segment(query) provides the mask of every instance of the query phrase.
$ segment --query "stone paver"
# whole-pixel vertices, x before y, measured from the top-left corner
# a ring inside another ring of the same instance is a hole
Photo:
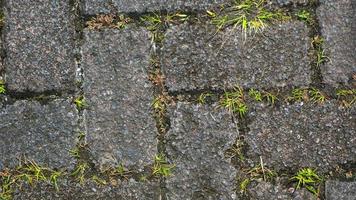
[[[157,132],[151,109],[151,105],[153,101],[152,89],[152,85],[148,80],[148,71],[150,48],[149,50],[150,43],[148,31],[141,29],[111,30],[103,30],[99,32],[85,30],[85,41],[82,54],[83,58],[82,64],[85,76],[84,87],[84,92],[88,108],[85,114],[85,119],[87,128],[89,145],[93,156],[96,163],[102,167],[105,165],[123,164],[129,167],[143,168],[143,166],[152,163],[154,156],[157,152],[157,142],[156,138]]]
[[[279,170],[282,169],[290,169],[297,170],[303,167],[314,167],[321,171],[333,170],[339,164],[352,163],[356,161],[355,153],[356,153],[356,133],[355,107],[349,110],[338,108],[338,104],[333,101],[327,102],[323,105],[316,105],[311,103],[302,105],[303,104],[286,105],[276,108],[271,108],[260,106],[256,106],[255,110],[251,112],[251,124],[249,124],[250,131],[246,134],[245,139],[248,146],[247,156],[251,158],[258,163],[260,162],[259,156],[262,156],[265,164],[271,168]]]
[[[55,1],[43,0],[10,0],[6,2],[5,13],[6,24],[4,31],[6,53],[6,58],[5,63],[8,88],[17,92],[38,92],[51,91],[74,90],[75,76],[75,72],[76,68],[73,53],[75,28],[74,30],[73,17],[71,13],[70,0]]]
[[[310,59],[308,56],[308,51],[310,47],[310,41],[308,37],[308,28],[301,22],[292,21],[272,26],[264,31],[262,36],[258,36],[248,35],[246,41],[240,29],[230,29],[226,31],[216,33],[215,27],[207,25],[191,25],[185,24],[171,27],[167,32],[162,52],[162,60],[161,58],[163,72],[166,77],[166,85],[171,92],[178,91],[231,88],[237,84],[246,87],[266,88],[277,87],[281,87],[290,85],[299,86],[307,86],[310,82]]]
[[[340,0],[336,1],[332,0],[322,0],[320,6],[317,10],[317,13],[322,35],[326,39],[323,47],[327,56],[328,56],[331,61],[321,67],[322,75],[325,83],[336,86],[352,84],[356,88],[356,58],[355,54],[356,50],[356,14],[355,16],[356,8],[356,2],[352,0]]]
[[[204,11],[207,9],[216,6],[218,6],[224,3],[229,3],[229,0],[169,0],[85,0],[84,7],[85,13],[91,15],[101,13],[107,13],[115,11],[122,12],[135,12],[142,13],[147,12],[162,11],[191,10],[189,11],[196,10]]]
[[[248,192],[250,199],[257,200],[310,200],[317,200],[317,197],[316,197],[311,193],[305,189],[295,190],[295,188],[287,188],[281,184],[280,183],[274,184],[267,182],[261,181],[248,189]]]
[[[271,2],[276,3],[278,4],[276,5],[283,6],[288,6],[292,5],[295,6],[300,5],[304,5],[304,6],[308,4],[308,3],[313,1],[309,0],[274,0]]]
[[[235,199],[235,191],[234,193],[236,172],[230,163],[228,159],[224,158],[224,151],[231,147],[238,134],[238,130],[232,122],[231,117],[227,112],[219,110],[215,110],[211,107],[207,107],[192,105],[185,103],[178,103],[176,108],[171,113],[171,128],[167,134],[167,153],[171,163],[175,165],[172,177],[167,178],[168,199],[176,200],[185,199],[219,199],[224,200],[231,199]]]
[[[76,142],[77,122],[78,117],[76,109],[69,100],[63,100],[59,99],[42,106],[39,102],[25,100],[16,102],[12,105],[8,105],[0,110],[0,167],[14,167],[19,163],[17,159],[25,155],[27,159],[36,161],[39,165],[48,166],[52,168],[70,167],[74,160],[69,154],[69,150],[75,147]]]
[[[2,56],[3,48],[2,47],[3,43],[1,39],[0,42],[0,74],[1,76],[4,71],[3,58],[3,54]],[[0,28],[1,30],[1,26]]]
[[[355,200],[356,198],[356,182],[351,182],[333,181],[326,181],[325,186],[325,194],[326,200]]]
[[[161,194],[159,186],[159,183],[141,183],[130,180],[130,181],[121,182],[121,185],[115,187],[113,186],[101,186],[96,184],[92,182],[87,182],[83,185],[68,182],[64,184],[59,184],[59,191],[56,191],[53,186],[43,183],[38,183],[35,187],[27,186],[17,190],[14,195],[14,199],[21,200],[61,200],[65,199],[86,200],[111,200],[115,199],[120,200],[145,200],[143,199],[152,200],[160,199]]]

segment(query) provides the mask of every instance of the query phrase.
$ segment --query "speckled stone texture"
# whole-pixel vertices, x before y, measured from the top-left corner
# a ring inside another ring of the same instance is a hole
[[[157,132],[151,106],[153,99],[153,94],[152,85],[148,80],[148,72],[150,49],[150,37],[148,32],[141,28],[137,29],[133,29],[117,30],[85,31],[85,41],[83,46],[82,63],[85,75],[84,86],[84,93],[88,106],[85,116],[89,145],[95,162],[101,167],[122,164],[128,167],[143,168],[144,166],[153,162],[154,156],[157,152],[157,142],[156,138]]]
[[[356,122],[355,117],[356,111],[355,107],[348,109],[341,109],[336,102],[332,101],[321,105],[311,104],[313,103],[303,104],[283,105],[277,108],[271,108],[259,105],[252,108],[250,115],[251,123],[249,126],[250,131],[246,134],[245,139],[248,146],[248,150],[246,155],[257,163],[261,162],[259,158],[261,155],[266,165],[277,170],[289,169],[297,170],[303,167],[312,167],[316,168],[321,172],[325,172],[329,170],[335,169],[338,164],[353,163],[356,161],[355,152],[356,154]]]
[[[1,76],[4,71],[3,58],[3,45],[2,47],[3,43],[1,38],[3,37],[0,37],[0,74]],[[0,2],[1,4],[1,0]]]
[[[194,11],[192,10],[199,11],[204,11],[209,8],[231,2],[228,0],[84,0],[84,7],[85,13],[91,15],[101,13],[106,13],[118,11],[119,12],[139,12],[137,13],[160,11],[171,11],[182,10],[189,11],[187,10]]]
[[[205,106],[191,105],[187,103],[178,103],[176,107],[171,109],[171,128],[166,135],[167,145],[166,145],[169,161],[175,165],[173,172],[173,176],[167,178],[166,182],[168,191],[167,194],[168,199],[174,200],[189,199],[217,199],[226,200],[235,199],[235,191],[234,193],[236,172],[228,159],[224,157],[224,153],[234,142],[238,134],[237,128],[232,122],[231,116],[225,111],[217,110],[212,107]]]
[[[320,6],[317,10],[317,15],[321,29],[321,33],[325,40],[323,47],[327,56],[330,58],[330,62],[326,63],[325,65],[321,66],[321,70],[324,82],[333,86],[351,85],[356,88],[356,58],[355,54],[356,50],[356,2],[352,0],[340,0],[336,1],[332,0],[320,0]]]
[[[231,88],[237,84],[244,87],[264,88],[281,87],[289,85],[298,86],[307,86],[310,82],[310,59],[308,56],[308,50],[310,47],[310,41],[308,37],[308,28],[301,22],[292,21],[268,27],[263,33],[264,36],[260,35],[248,35],[246,39],[241,30],[235,29],[229,29],[223,32],[216,33],[216,28],[210,25],[190,25],[186,24],[174,26],[167,31],[165,41],[163,45],[161,62],[163,72],[166,77],[166,84],[170,92],[181,91],[211,89],[218,89]]]
[[[17,158],[24,156],[28,159],[34,161],[43,166],[47,166],[53,168],[60,168],[65,167],[70,169],[75,160],[70,156],[68,151],[75,147],[76,142],[77,122],[78,118],[75,106],[68,100],[59,99],[42,106],[39,102],[25,100],[16,102],[12,105],[7,105],[0,110],[0,167],[14,167],[19,163]]]
[[[290,5],[294,6],[303,5],[301,6],[309,5],[307,4],[311,2],[314,0],[272,0],[273,3],[275,3],[280,6],[290,6]]]
[[[75,30],[73,23],[73,17],[71,13],[70,0],[57,0],[53,1],[45,0],[10,0],[5,2],[5,13],[6,25],[4,29],[6,56],[5,64],[8,89],[18,92],[38,92],[53,91],[74,90],[75,86],[75,60],[73,55]]]
[[[328,180],[330,181],[326,181],[325,186],[325,194],[326,200],[355,200],[356,198],[356,182],[347,182]]]
[[[43,183],[38,183],[33,187],[25,185],[22,189],[17,189],[14,195],[14,199],[19,200],[88,200],[146,200],[156,200],[160,199],[161,193],[159,186],[159,183],[142,182],[136,182],[132,180],[121,182],[120,186],[101,186],[91,181],[87,181],[85,184],[81,185],[77,183],[73,183],[66,181],[60,181],[59,186],[59,191],[56,191],[54,187],[51,185]]]
[[[268,182],[260,181],[261,182],[251,183],[248,189],[248,192],[250,199],[257,200],[317,200],[317,197],[316,197],[311,193],[305,189],[295,190],[295,188],[287,188],[283,184],[279,183],[273,184]]]

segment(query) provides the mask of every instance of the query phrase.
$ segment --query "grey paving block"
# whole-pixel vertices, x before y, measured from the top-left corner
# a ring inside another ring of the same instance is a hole
[[[70,0],[57,1],[39,0],[34,1],[30,0],[8,0],[5,5],[5,14],[6,24],[4,31],[6,54],[6,60],[5,60],[8,88],[17,92],[35,92],[73,90],[75,89],[75,74],[76,68],[74,54],[73,56],[75,30],[73,25],[74,21],[70,5]]]
[[[3,53],[0,53],[0,74],[1,76],[4,70],[3,59],[3,58],[1,54]],[[0,42],[0,52],[3,52],[3,46],[2,48],[3,43],[1,39]]]
[[[235,199],[235,184],[236,172],[228,159],[224,157],[224,152],[234,143],[238,133],[236,126],[232,122],[231,117],[226,111],[216,110],[212,107],[193,105],[186,103],[178,103],[176,108],[172,108],[170,117],[171,119],[171,128],[168,132],[166,137],[167,143],[166,145],[169,161],[176,166],[173,171],[173,176],[167,178],[166,181],[168,190],[167,195],[168,199],[176,200],[185,199],[219,199],[226,200]]]
[[[191,25],[185,24],[171,27],[167,32],[162,51],[162,68],[163,72],[166,77],[166,84],[169,90],[173,92],[175,91],[231,88],[237,84],[246,87],[264,88],[281,87],[290,85],[299,86],[307,86],[310,82],[310,59],[308,56],[308,50],[310,47],[310,42],[308,36],[308,28],[301,22],[293,21],[274,25],[264,30],[263,35],[248,35],[246,39],[241,30],[236,28],[216,33],[216,28],[210,25]]]
[[[334,181],[330,180],[332,181],[326,181],[325,186],[325,194],[326,200],[355,200],[356,198],[356,182],[348,182],[338,181]]]
[[[330,58],[330,62],[326,63],[325,65],[321,66],[321,70],[324,82],[331,85],[336,86],[352,84],[356,88],[356,58],[355,54],[356,50],[356,14],[355,16],[356,8],[356,2],[351,0],[341,0],[337,1],[331,0],[320,0],[320,6],[317,10],[317,14],[321,30],[322,36],[326,39],[323,47],[327,56]]]
[[[307,4],[312,2],[314,0],[272,0],[273,3],[275,3],[280,6],[287,6],[291,5],[295,6],[300,5],[305,5],[303,6],[307,5]]]
[[[355,152],[356,154],[356,131],[355,108],[349,109],[340,109],[337,102],[331,101],[321,105],[316,105],[311,103],[303,104],[284,105],[277,108],[270,108],[257,105],[255,109],[251,108],[251,124],[248,125],[250,130],[246,135],[245,140],[248,146],[247,157],[252,158],[256,163],[260,162],[259,156],[262,156],[264,163],[271,168],[278,170],[289,169],[294,170],[298,170],[303,167],[310,167],[317,168],[318,171],[325,172],[336,168],[338,164],[352,163],[356,161]]]
[[[142,182],[136,182],[131,180],[122,182],[119,186],[112,186],[108,185],[102,186],[89,181],[82,185],[74,183],[69,182],[61,183],[59,185],[59,191],[56,191],[53,186],[45,183],[38,183],[33,187],[24,185],[24,187],[20,189],[18,188],[15,190],[14,199],[21,200],[61,200],[65,199],[68,200],[72,199],[81,200],[110,200],[114,199],[121,200],[125,199],[128,200],[144,200],[142,199],[153,200],[160,199],[161,193],[159,186],[159,183]]]
[[[86,14],[90,14],[91,15],[101,13],[107,13],[115,11],[122,12],[137,12],[141,13],[145,12],[164,11],[172,11],[181,10],[188,11],[197,10],[204,11],[211,7],[218,6],[225,3],[229,3],[229,0],[169,0],[85,0],[84,5],[84,9]]]
[[[84,92],[88,108],[85,114],[85,118],[88,135],[88,140],[92,155],[96,163],[101,167],[122,164],[129,167],[141,168],[145,165],[152,163],[157,152],[156,146],[157,142],[156,138],[157,132],[151,106],[153,99],[153,94],[152,85],[148,79],[148,72],[150,49],[150,43],[149,34],[145,29],[112,30],[107,29],[99,32],[85,30],[85,42],[83,46],[82,59],[82,64],[85,76],[84,83]]]
[[[42,106],[39,102],[25,100],[16,102],[12,105],[7,105],[0,110],[0,161],[0,166],[7,167],[14,167],[19,163],[17,158],[24,156],[28,159],[33,160],[41,165],[53,168],[70,168],[75,161],[69,154],[69,150],[75,147],[76,142],[77,122],[78,118],[76,109],[69,100],[59,99]]]
[[[267,182],[262,181],[255,184],[251,184],[249,188],[248,189],[248,194],[250,198],[250,199],[257,200],[311,200],[317,200],[317,197],[305,189],[301,189],[295,190],[295,188],[289,188],[279,183],[271,184],[273,183]]]

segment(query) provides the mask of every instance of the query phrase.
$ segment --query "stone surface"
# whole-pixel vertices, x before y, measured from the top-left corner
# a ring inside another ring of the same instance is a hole
[[[3,43],[1,38],[0,41],[0,76],[3,75],[4,70],[3,59]],[[1,26],[0,28],[1,30]]]
[[[271,2],[275,3],[280,6],[287,6],[291,5],[295,6],[300,5],[308,5],[308,3],[314,1],[312,0],[274,0]]]
[[[305,104],[284,105],[279,107],[272,108],[261,106],[257,106],[251,109],[250,118],[252,123],[248,125],[250,130],[246,135],[245,140],[248,146],[247,156],[253,159],[256,163],[260,162],[261,155],[267,167],[278,170],[289,169],[296,171],[303,167],[313,167],[323,172],[330,170],[335,169],[338,164],[353,163],[356,161],[355,152],[356,154],[356,122],[355,117],[356,111],[355,107],[348,110],[339,108],[337,103],[333,101],[327,102],[323,105],[316,105],[311,103]]]
[[[356,2],[352,0],[341,0],[337,1],[331,0],[321,0],[320,6],[317,10],[317,15],[321,29],[321,33],[325,40],[323,47],[327,56],[330,58],[330,61],[321,67],[322,76],[325,83],[336,86],[352,84],[356,88],[356,58],[355,54],[356,50],[356,10]]]
[[[333,181],[326,181],[325,186],[325,194],[326,200],[355,200],[356,198],[356,182],[351,182]]]
[[[168,132],[166,137],[167,143],[167,153],[171,163],[175,165],[172,177],[167,178],[167,195],[168,199],[176,200],[185,199],[217,199],[226,200],[235,199],[235,184],[236,172],[228,159],[224,158],[224,153],[234,142],[238,134],[237,128],[232,122],[231,116],[225,111],[219,110],[215,110],[211,107],[207,107],[187,104],[189,103],[178,103],[175,109],[171,111],[171,128]]]
[[[25,100],[16,102],[12,105],[8,105],[0,110],[0,166],[7,167],[14,167],[19,163],[17,158],[24,156],[28,159],[36,161],[39,165],[48,166],[52,168],[70,167],[74,160],[69,154],[69,150],[75,147],[76,142],[77,122],[78,118],[75,106],[68,100],[59,99],[42,106],[39,102]]]
[[[181,10],[188,11],[197,10],[204,11],[211,7],[218,6],[224,3],[229,3],[229,0],[169,0],[85,0],[84,7],[85,13],[91,15],[101,13],[107,13],[116,11],[121,12],[137,12],[141,13],[145,12],[164,11],[172,11]]]
[[[5,60],[8,89],[18,92],[38,92],[51,91],[74,90],[75,86],[75,73],[76,67],[73,53],[74,45],[74,37],[75,31],[73,23],[73,17],[71,13],[70,0],[55,1],[41,0],[31,1],[33,0],[10,0],[6,2],[5,11],[6,26],[4,30],[6,54],[6,60]]]
[[[43,183],[39,183],[34,187],[26,186],[21,189],[16,190],[14,195],[14,199],[21,200],[61,200],[65,199],[86,200],[110,200],[114,199],[121,200],[125,199],[128,200],[141,200],[145,199],[150,200],[160,199],[161,194],[160,193],[159,183],[147,183],[149,182],[142,183],[136,182],[131,180],[131,181],[124,182],[120,185],[116,187],[112,186],[101,186],[96,184],[92,182],[87,182],[83,185],[68,182],[66,183],[59,184],[59,191],[56,191],[53,186]]]
[[[296,188],[287,188],[281,184],[279,183],[274,184],[267,182],[261,181],[252,186],[250,186],[249,185],[248,192],[250,199],[257,200],[311,200],[317,200],[317,198],[311,193],[305,189],[297,190],[294,189]]]
[[[82,64],[85,76],[84,85],[84,92],[88,108],[85,114],[85,118],[90,149],[95,161],[99,166],[123,164],[128,167],[142,167],[153,162],[154,156],[157,152],[157,142],[156,138],[157,132],[151,109],[153,98],[152,84],[148,80],[148,72],[150,49],[150,43],[148,31],[141,29],[111,30],[103,30],[99,32],[85,30],[85,43],[83,47],[82,60]]]
[[[167,32],[162,52],[162,60],[161,60],[163,72],[166,77],[166,85],[171,92],[178,91],[210,89],[218,89],[231,88],[237,84],[244,87],[266,88],[277,87],[281,87],[290,85],[299,86],[307,86],[310,82],[310,59],[308,56],[308,50],[310,46],[307,27],[301,22],[292,21],[271,26],[263,31],[264,36],[258,35],[248,35],[246,39],[239,29],[230,29],[223,32],[216,33],[215,27],[207,25],[191,25],[185,24],[171,27]]]

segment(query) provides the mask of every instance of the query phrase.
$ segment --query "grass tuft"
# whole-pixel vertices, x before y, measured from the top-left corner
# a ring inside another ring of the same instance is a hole
[[[325,52],[322,47],[324,42],[324,39],[320,36],[316,35],[312,40],[312,45],[314,49],[315,55],[315,64],[318,68],[322,64],[329,61],[329,57],[327,56],[326,56]]]
[[[158,13],[154,13],[152,14],[146,15],[140,18],[141,22],[146,26],[148,30],[152,32],[153,36],[152,38],[152,42],[160,43],[164,40],[164,36],[163,31],[167,28],[170,23],[174,23],[187,21],[189,19],[189,15],[183,13],[163,14]]]
[[[1,182],[0,189],[1,187],[0,194],[0,200],[10,200],[12,199],[12,195],[13,191],[11,187],[16,181],[16,178],[15,178],[10,174],[8,170],[3,171],[5,172],[0,172],[0,178]]]
[[[231,92],[225,92],[220,100],[220,106],[226,108],[231,113],[238,113],[241,118],[243,118],[246,114],[248,110],[248,108],[245,103],[244,100],[244,93],[242,88],[238,86],[234,88],[235,89]]]
[[[261,102],[262,100],[262,96],[261,92],[256,90],[252,88],[248,91],[250,92],[248,93],[250,97],[254,99],[256,101]]]
[[[305,10],[299,10],[295,15],[297,16],[299,20],[303,21],[310,25],[313,25],[314,23],[313,17],[311,13],[309,11]]]
[[[281,10],[276,10],[274,11],[266,9],[268,2],[267,0],[235,0],[232,6],[223,10],[225,14],[220,15],[211,11],[207,11],[208,16],[212,17],[212,23],[216,25],[219,31],[220,30],[230,26],[236,27],[240,27],[246,37],[247,32],[251,33],[252,32],[256,33],[261,31],[271,23],[282,20],[287,20],[291,18],[286,13]]]
[[[71,176],[75,177],[80,183],[81,184],[83,184],[85,180],[85,177],[86,171],[89,167],[87,163],[81,163],[77,165],[75,169],[71,174]]]
[[[166,160],[162,154],[160,154],[155,156],[155,161],[152,169],[152,173],[155,177],[156,176],[168,177],[172,175],[172,171],[171,171],[174,167],[174,165],[169,164]]]
[[[310,98],[311,100],[316,103],[320,103],[321,104],[325,102],[326,98],[326,97],[321,91],[316,88],[312,88],[309,90]]]
[[[197,103],[202,105],[205,104],[206,104],[206,100],[208,97],[212,97],[214,95],[212,93],[206,92],[208,93],[204,93],[200,94],[197,100]]]
[[[82,96],[78,96],[74,101],[75,104],[78,110],[82,110],[86,108],[87,106],[87,104],[84,98],[84,96],[80,95]]]
[[[55,187],[56,191],[59,191],[58,182],[58,178],[63,175],[63,172],[59,171],[53,171],[51,174],[49,179],[50,179],[51,184]]]
[[[240,193],[245,194],[247,192],[247,188],[251,181],[249,178],[245,178],[239,185],[240,189]]]
[[[296,102],[300,102],[304,100],[308,100],[309,99],[308,96],[308,89],[300,88],[296,88],[292,90],[292,94],[288,97],[287,96],[287,101]]]
[[[319,188],[321,181],[322,183],[322,178],[317,174],[315,169],[309,168],[304,168],[300,170],[299,170],[296,175],[291,178],[290,180],[297,182],[296,188],[299,189],[303,187],[304,187],[309,191],[313,193],[314,195],[318,195],[319,193]]]
[[[5,82],[2,80],[0,80],[0,94],[5,94],[6,93]]]
[[[356,101],[356,89],[340,89],[336,91],[336,94],[339,100],[341,100],[343,105],[346,107],[351,107]]]

